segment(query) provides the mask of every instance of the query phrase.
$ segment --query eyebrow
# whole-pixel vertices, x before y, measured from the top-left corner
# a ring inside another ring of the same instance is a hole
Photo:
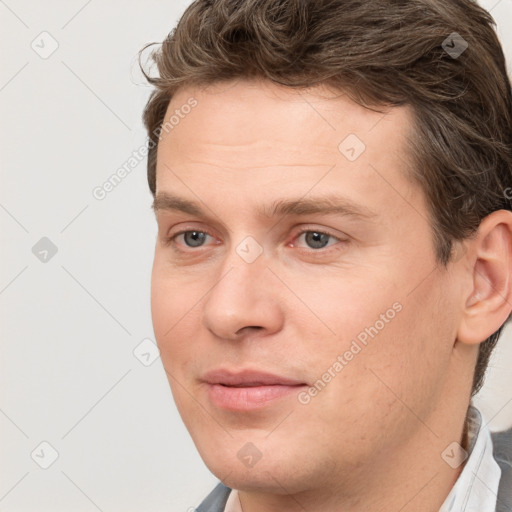
[[[326,196],[282,200],[278,200],[267,206],[262,205],[258,208],[257,212],[260,216],[269,218],[281,216],[300,216],[318,214],[335,214],[339,215],[359,218],[369,220],[377,216],[377,213],[365,206],[357,204],[347,198],[338,196],[330,195]],[[207,217],[206,212],[196,203],[187,199],[176,196],[172,194],[160,192],[156,195],[152,206],[155,213],[159,211],[177,211],[199,217]]]

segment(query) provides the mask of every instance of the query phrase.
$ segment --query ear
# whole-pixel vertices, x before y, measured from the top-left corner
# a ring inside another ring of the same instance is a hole
[[[471,282],[470,293],[466,299],[465,306],[457,334],[458,341],[470,345],[475,345],[484,341],[501,327],[508,317],[512,309],[512,212],[504,210],[498,210],[483,219],[478,229],[476,236],[469,241],[468,251],[466,255],[470,262]]]

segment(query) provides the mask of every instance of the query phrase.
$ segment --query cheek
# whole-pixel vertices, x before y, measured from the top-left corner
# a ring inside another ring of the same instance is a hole
[[[151,286],[151,312],[154,332],[164,365],[167,370],[176,369],[185,358],[190,355],[190,345],[194,329],[198,329],[200,323],[197,317],[200,306],[199,302],[201,295],[197,286],[186,286],[160,262],[156,255],[153,268]]]
[[[156,256],[152,272],[151,289],[151,312],[154,331],[159,345],[167,333],[173,326],[176,321],[176,291],[173,286],[169,286],[169,280],[161,271]]]
[[[366,278],[325,282],[322,294],[312,293],[309,297],[308,305],[335,334],[326,336],[317,345],[307,348],[303,358],[309,360],[317,379],[327,384],[322,394],[325,400],[344,404],[359,409],[356,415],[365,416],[368,408],[379,406],[388,410],[390,402],[398,401],[397,397],[419,404],[428,395],[435,395],[442,381],[442,374],[449,360],[450,311],[441,301],[440,283],[431,282],[418,291],[418,296],[409,293],[411,286],[402,275],[402,283],[389,279],[385,282],[369,272]]]
[[[168,263],[164,250],[157,250],[154,259],[151,280],[151,309],[155,335],[161,338],[174,332],[189,315],[195,311],[204,292],[203,287],[205,282],[196,273],[189,276],[184,270],[174,268]]]
[[[416,417],[427,418],[438,401],[442,391],[449,365],[453,340],[452,333],[454,325],[453,317],[449,304],[441,299],[441,284],[433,282],[423,288],[417,297],[406,295],[400,299],[400,309],[388,323],[374,323],[371,329],[365,328],[364,332],[370,334],[367,344],[354,361],[352,377],[358,380],[360,386],[353,391],[360,396],[354,401],[355,405],[362,407],[361,414],[370,417],[373,409],[390,417],[382,420],[404,429],[404,436],[407,430],[419,426]]]
[[[188,429],[192,427],[198,412],[189,394],[192,389],[188,380],[192,373],[191,368],[194,351],[191,347],[199,326],[197,315],[199,304],[194,308],[197,301],[196,297],[187,292],[188,288],[177,284],[175,280],[159,268],[156,261],[153,271],[151,290],[151,308],[153,327],[162,362],[176,406]]]
[[[400,292],[391,280],[384,282],[376,277],[382,270],[365,269],[365,272],[340,272],[322,276],[315,282],[301,283],[301,279],[296,279],[293,285],[299,296],[316,318],[303,326],[306,330],[312,326],[323,325],[330,330],[323,329],[323,341],[322,345],[327,351],[334,352],[349,350],[352,341],[356,340],[363,344],[376,337],[380,337],[401,314],[402,306],[400,299]],[[296,314],[291,310],[291,316]]]

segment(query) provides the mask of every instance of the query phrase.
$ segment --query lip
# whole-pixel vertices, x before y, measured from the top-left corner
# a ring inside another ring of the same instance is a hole
[[[233,411],[248,411],[261,409],[276,401],[297,393],[300,389],[307,386],[305,382],[265,372],[250,370],[245,370],[234,372],[222,369],[206,372],[202,380],[207,384],[207,391],[210,402],[217,407]]]
[[[209,384],[221,384],[227,386],[247,386],[255,385],[268,386],[275,385],[290,386],[305,385],[305,382],[294,379],[284,377],[266,372],[248,369],[236,371],[233,372],[225,369],[218,369],[207,372],[202,379]]]

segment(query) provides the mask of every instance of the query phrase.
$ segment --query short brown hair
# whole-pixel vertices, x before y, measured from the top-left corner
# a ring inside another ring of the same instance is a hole
[[[177,90],[189,85],[207,85],[225,80],[263,78],[279,84],[299,89],[327,83],[344,92],[361,105],[376,109],[409,104],[415,116],[414,134],[409,143],[414,164],[412,175],[420,184],[427,198],[437,257],[440,264],[446,265],[453,255],[454,243],[474,234],[483,218],[498,209],[512,210],[510,195],[504,192],[512,186],[512,96],[503,52],[495,31],[492,16],[472,0],[196,0],[187,9],[176,27],[152,55],[159,76],[146,78],[155,87],[145,108],[144,121],[149,134],[148,181],[151,192],[155,194],[157,144],[168,103]],[[502,327],[481,344],[473,384],[473,394],[480,390],[490,355],[501,332]],[[460,54],[450,51],[457,43]]]

